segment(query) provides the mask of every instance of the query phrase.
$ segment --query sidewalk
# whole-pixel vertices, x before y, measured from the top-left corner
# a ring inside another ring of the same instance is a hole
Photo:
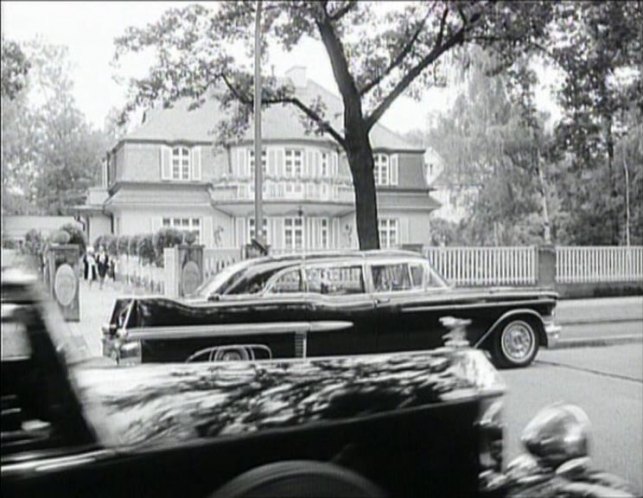
[[[101,341],[102,335],[101,326],[109,321],[109,320],[116,298],[120,296],[135,293],[132,289],[118,282],[106,281],[102,289],[99,289],[99,282],[93,282],[90,288],[88,281],[81,280],[79,289],[80,295],[80,322],[66,322],[74,333],[81,334],[85,339],[92,355],[98,356],[102,356],[102,345]]]
[[[620,322],[639,321],[643,322],[643,296],[632,296],[628,297],[617,297],[586,299],[560,300],[555,310],[557,322],[563,325],[572,325],[594,323],[611,323]]]

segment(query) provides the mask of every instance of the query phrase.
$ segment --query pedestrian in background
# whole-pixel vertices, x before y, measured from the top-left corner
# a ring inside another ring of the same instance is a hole
[[[98,271],[99,279],[99,288],[102,289],[106,275],[108,271],[110,263],[110,259],[105,250],[103,245],[99,246],[99,251],[96,257],[96,263]]]
[[[97,277],[97,272],[96,259],[94,253],[94,247],[89,246],[83,258],[84,268],[84,276],[85,280],[89,281],[90,288],[92,283]]]

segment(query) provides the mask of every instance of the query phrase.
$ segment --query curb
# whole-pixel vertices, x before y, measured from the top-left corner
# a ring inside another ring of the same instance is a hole
[[[566,326],[587,325],[593,324],[594,325],[603,325],[611,323],[641,322],[643,325],[643,318],[618,318],[599,320],[589,320],[583,319],[564,321],[558,321],[557,323],[562,326]]]
[[[620,336],[615,336],[607,338],[583,338],[563,340],[559,341],[553,348],[548,348],[552,350],[584,347],[591,347],[606,346],[633,343],[643,343],[643,336],[639,335],[622,335]]]

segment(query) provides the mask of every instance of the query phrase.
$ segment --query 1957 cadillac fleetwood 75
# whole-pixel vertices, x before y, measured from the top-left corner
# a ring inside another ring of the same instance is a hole
[[[110,323],[103,328],[104,355],[126,362],[154,362],[297,357],[426,350],[442,346],[446,330],[439,320],[445,316],[471,319],[466,335],[470,344],[489,352],[498,367],[523,367],[532,363],[540,346],[549,346],[558,339],[560,328],[554,324],[555,292],[535,289],[490,288],[467,289],[452,288],[420,254],[403,251],[354,251],[259,258],[231,265],[202,286],[192,298],[179,301],[160,297],[124,297],[116,301]]]
[[[85,497],[122,496],[187,497],[348,496],[390,497],[423,496],[630,496],[628,485],[616,477],[591,469],[587,463],[587,421],[581,409],[571,406],[549,407],[527,427],[523,440],[532,455],[520,457],[503,472],[502,381],[482,352],[459,347],[462,322],[450,320],[453,331],[446,347],[431,352],[246,362],[140,365],[124,368],[96,365],[86,358],[82,338],[72,336],[48,301],[42,301],[37,284],[23,275],[2,270],[2,348],[1,491],[3,497]]]

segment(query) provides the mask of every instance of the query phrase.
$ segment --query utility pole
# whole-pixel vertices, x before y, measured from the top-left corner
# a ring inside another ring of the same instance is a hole
[[[261,130],[261,90],[262,86],[261,79],[261,23],[262,1],[260,0],[256,3],[257,8],[255,22],[254,66],[254,122],[255,126],[254,131],[255,196],[255,239],[263,253],[265,247],[265,242],[263,239],[263,203],[262,194],[263,180]]]

